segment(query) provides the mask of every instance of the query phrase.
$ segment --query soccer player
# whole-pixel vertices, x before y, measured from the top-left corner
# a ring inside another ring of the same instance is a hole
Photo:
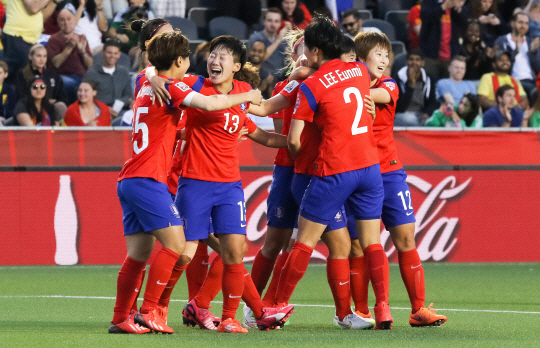
[[[290,150],[295,158],[302,150],[301,134],[306,121],[315,123],[321,131],[321,140],[316,160],[310,166],[311,180],[302,200],[298,224],[299,228],[297,239],[282,272],[276,302],[280,305],[288,303],[294,289],[306,270],[314,247],[328,225],[347,198],[354,201],[352,214],[361,232],[361,243],[368,260],[370,277],[374,287],[376,298],[376,329],[390,329],[392,322],[388,301],[388,290],[384,281],[388,268],[384,261],[386,257],[380,241],[380,217],[384,192],[376,146],[372,131],[372,119],[364,107],[363,96],[369,93],[370,78],[366,66],[361,63],[346,63],[339,60],[343,38],[341,32],[330,20],[318,16],[305,30],[306,57],[309,66],[319,70],[304,81],[300,87],[288,137]],[[350,282],[348,267],[336,267],[332,273],[342,287]],[[340,308],[344,308],[350,298],[339,297]]]
[[[390,233],[393,242],[398,252],[398,258],[401,275],[408,293],[412,308],[409,323],[413,326],[424,326],[439,325],[445,323],[447,318],[441,315],[437,315],[433,309],[424,307],[425,295],[424,273],[416,247],[414,235],[415,229],[415,219],[410,190],[406,181],[407,176],[397,156],[397,151],[393,135],[393,122],[395,114],[396,102],[399,95],[399,88],[393,79],[382,74],[389,62],[388,55],[391,49],[391,44],[385,34],[374,32],[362,32],[355,37],[356,50],[359,60],[365,63],[369,70],[371,81],[371,95],[376,103],[376,117],[373,124],[373,132],[377,146],[381,169],[384,189],[384,199],[381,218],[385,226]],[[355,311],[362,316],[370,315],[367,305],[367,284],[369,280],[365,276],[363,255],[358,239],[352,240],[351,266],[351,286],[356,289],[352,291],[355,304]],[[355,224],[348,224],[352,239],[356,233],[356,228]]]
[[[250,91],[245,93],[225,96],[221,95],[205,96],[197,93],[180,81],[189,67],[189,44],[187,39],[178,32],[161,34],[153,38],[149,43],[149,60],[165,78],[172,78],[174,83],[169,89],[172,97],[171,102],[161,107],[152,104],[150,83],[144,83],[138,94],[134,108],[136,114],[133,126],[133,152],[131,158],[125,163],[118,180],[117,190],[123,213],[124,232],[128,253],[119,273],[117,284],[117,295],[113,319],[109,329],[109,333],[147,333],[150,329],[161,332],[172,333],[172,329],[163,322],[156,319],[156,310],[157,302],[185,245],[182,222],[166,186],[166,174],[170,165],[177,126],[182,108],[189,106],[210,111],[224,109],[247,102],[260,103],[262,97],[259,91]],[[155,238],[164,246],[152,263],[149,274],[143,302],[139,313],[130,316],[130,310],[137,295],[141,277],[154,244]]]

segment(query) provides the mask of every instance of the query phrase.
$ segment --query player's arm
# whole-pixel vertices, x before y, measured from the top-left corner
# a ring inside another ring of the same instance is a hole
[[[292,118],[291,123],[287,139],[288,147],[290,152],[293,158],[296,159],[301,149],[301,134],[303,130],[305,125],[305,121]]]
[[[290,73],[289,79],[290,81],[295,80],[304,80],[317,71],[317,70],[304,66],[299,66]]]
[[[157,100],[159,105],[163,107],[163,102],[169,103],[171,99],[171,96],[166,87],[167,84],[172,84],[173,82],[167,79],[162,78],[158,76],[156,70],[154,66],[148,66],[145,71],[145,75],[146,79],[150,82],[152,90],[153,96],[153,102]]]
[[[257,127],[255,131],[247,135],[250,139],[264,146],[274,148],[287,148],[287,137],[283,135],[275,133],[268,132],[261,129]]]
[[[382,88],[374,88],[369,90],[372,98],[375,103],[379,103],[386,104],[391,102],[392,100],[390,93],[386,89]]]
[[[283,119],[275,118],[273,119],[274,129],[275,133],[281,134],[283,130]]]
[[[260,104],[262,100],[262,93],[258,90],[252,90],[245,93],[229,95],[215,95],[207,96],[194,92],[196,93],[191,100],[184,100],[183,105],[207,111],[213,111],[226,109],[243,103]]]
[[[273,114],[290,106],[289,100],[285,96],[278,94],[273,97],[269,99],[263,101],[259,105],[255,105],[251,104],[247,111],[247,112],[257,116],[267,116]]]

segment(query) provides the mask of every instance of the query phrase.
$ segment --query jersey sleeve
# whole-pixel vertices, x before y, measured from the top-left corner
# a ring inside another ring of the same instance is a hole
[[[395,105],[399,97],[399,90],[397,86],[397,84],[395,80],[388,78],[390,79],[387,79],[383,80],[379,87],[384,89],[389,93],[391,98],[391,103],[389,104]]]
[[[165,86],[169,92],[171,96],[171,100],[167,107],[171,109],[183,108],[182,104],[183,105],[189,106],[191,99],[195,96],[196,92],[192,90],[190,86],[181,81],[171,84]]]
[[[299,88],[297,95],[295,108],[293,113],[292,118],[312,122],[314,114],[317,108],[318,103],[314,95],[309,87],[304,83],[302,83]]]
[[[257,126],[250,118],[246,116],[245,119],[244,123],[244,127],[246,127],[248,131],[248,134],[250,134],[254,132],[257,128]]]
[[[298,81],[294,80],[292,81],[291,81],[281,90],[280,94],[286,97],[289,101],[290,105],[294,105],[300,84]]]

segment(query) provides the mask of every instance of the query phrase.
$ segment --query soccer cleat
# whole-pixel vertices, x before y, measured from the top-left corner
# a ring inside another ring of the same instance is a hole
[[[366,321],[373,323],[375,326],[375,320],[374,320],[372,315],[369,309],[367,314],[365,314],[357,310],[354,313],[361,317],[362,318]]]
[[[232,318],[228,318],[220,323],[217,329],[218,333],[248,333],[248,330],[240,325],[240,322],[237,320]]]
[[[375,319],[376,323],[375,328],[377,330],[388,330],[392,329],[393,318],[392,320],[390,309],[388,303],[382,302],[375,305],[374,309],[375,313]]]
[[[251,309],[246,305],[244,305],[243,310],[244,317],[243,320],[242,325],[243,327],[248,329],[253,328],[257,328],[257,323],[253,315],[253,313]]]
[[[335,316],[334,321],[335,325],[337,325],[340,329],[344,330],[357,329],[372,329],[375,324],[367,320],[366,320],[354,313],[351,313],[343,318],[343,320],[339,320],[339,316]]]
[[[277,327],[283,327],[289,317],[294,311],[294,305],[289,305],[287,306],[278,308],[272,307],[266,307],[262,309],[263,313],[262,317],[256,320],[257,327],[261,330],[269,331],[270,329],[274,329]]]
[[[108,332],[114,334],[142,334],[149,333],[152,331],[149,329],[141,326],[135,323],[133,319],[137,311],[131,311],[129,318],[122,322],[118,324],[113,324],[112,321]]]
[[[169,309],[168,306],[160,306],[158,305],[156,309],[156,313],[159,318],[166,324],[167,324],[168,310]]]
[[[434,303],[431,303],[428,308],[422,307],[415,313],[411,313],[409,323],[412,327],[433,326],[439,326],[447,321],[447,317],[445,316],[436,314],[436,310],[431,307]]]
[[[141,326],[146,327],[154,331],[163,333],[170,334],[174,333],[174,330],[168,326],[166,324],[162,319],[162,317],[157,314],[156,308],[150,308],[148,313],[144,314],[140,313],[137,313],[134,318],[134,321]]]
[[[187,326],[193,326],[198,325],[201,329],[216,330],[216,326],[214,322],[215,316],[207,309],[198,307],[195,302],[195,300],[191,300],[184,308],[182,312],[183,316],[183,324]]]

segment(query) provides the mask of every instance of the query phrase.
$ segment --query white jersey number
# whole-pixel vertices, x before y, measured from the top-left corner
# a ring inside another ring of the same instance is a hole
[[[350,87],[345,89],[343,94],[344,100],[346,104],[351,103],[350,95],[352,94],[355,96],[357,103],[357,108],[355,116],[351,129],[352,135],[356,135],[361,134],[367,132],[368,128],[367,126],[359,127],[360,122],[362,114],[364,104],[360,93],[358,89],[354,87]]]
[[[148,107],[140,107],[137,109],[136,116],[134,126],[134,135],[141,131],[142,133],[142,143],[141,147],[138,146],[137,141],[133,141],[133,147],[135,154],[138,154],[148,147],[149,141],[149,133],[148,126],[143,122],[139,122],[139,118],[141,114],[148,114]]]
[[[409,190],[406,190],[404,196],[403,192],[399,192],[397,195],[401,198],[404,209],[405,210],[411,210],[413,209],[411,195]],[[407,209],[406,199],[405,201],[405,196],[408,197],[409,205],[408,205],[409,207]]]
[[[246,216],[247,218],[245,203],[246,202],[240,201],[236,204],[238,204],[240,208],[240,213],[241,227],[245,227],[246,225]]]
[[[231,119],[232,125],[232,126],[228,128],[229,122],[230,113],[226,113],[224,114],[226,117],[226,121],[224,126],[224,130],[228,131],[230,133],[234,133],[237,131],[239,123],[239,116],[237,115],[232,115]]]

